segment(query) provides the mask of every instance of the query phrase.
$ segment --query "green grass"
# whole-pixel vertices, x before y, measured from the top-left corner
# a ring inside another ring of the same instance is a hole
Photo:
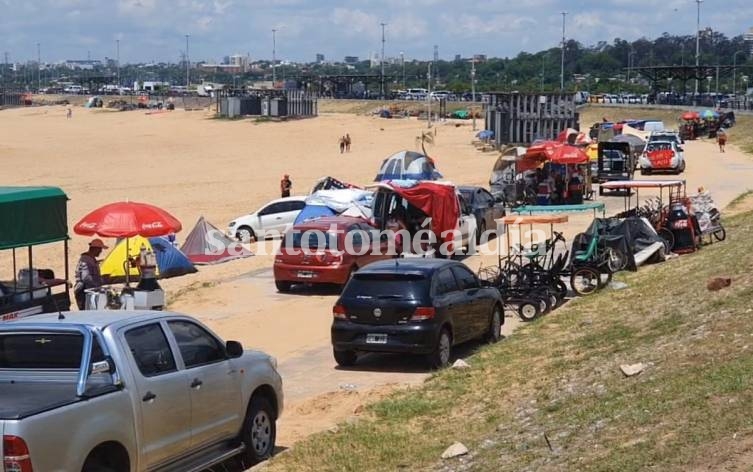
[[[709,246],[696,253],[618,277],[629,286],[621,290],[606,290],[591,297],[578,299],[553,313],[516,331],[515,335],[494,346],[484,347],[467,360],[473,369],[464,371],[444,370],[419,387],[396,393],[368,407],[369,415],[358,422],[342,426],[337,433],[316,434],[270,462],[268,470],[433,470],[444,467],[460,468],[458,460],[441,461],[441,452],[454,441],[462,441],[472,452],[464,460],[471,470],[491,471],[546,470],[620,471],[657,470],[686,470],[699,466],[716,469],[710,458],[735,446],[731,436],[753,437],[753,310],[752,253],[747,242],[753,239],[753,212],[725,220],[729,240]],[[722,275],[732,277],[732,286],[714,293],[705,289],[708,278]],[[625,379],[618,365],[639,362],[648,365],[642,374]]]

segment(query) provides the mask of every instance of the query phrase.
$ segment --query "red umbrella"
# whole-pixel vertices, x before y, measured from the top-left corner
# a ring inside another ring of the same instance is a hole
[[[554,150],[550,160],[553,164],[570,165],[583,164],[587,163],[589,159],[587,154],[580,147],[569,145],[562,145]]]
[[[143,203],[131,202],[116,202],[99,208],[84,216],[74,227],[74,233],[88,236],[97,235],[103,237],[128,238],[136,236],[149,237],[163,236],[180,231],[183,227],[178,220],[167,212],[155,206]]]
[[[561,147],[563,144],[555,141],[536,141],[528,148],[524,156],[527,159],[549,160],[557,148]]]
[[[699,119],[701,117],[700,116],[699,112],[695,111],[687,111],[682,114],[681,117],[682,120],[690,121]]]

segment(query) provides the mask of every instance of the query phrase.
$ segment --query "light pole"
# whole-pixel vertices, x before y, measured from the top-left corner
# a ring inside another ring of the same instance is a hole
[[[738,54],[743,53],[743,54],[747,51],[741,50],[740,51],[736,51],[733,55],[733,95],[737,96],[736,95],[736,58]]]
[[[120,41],[118,38],[116,41],[116,52],[117,74],[117,81],[118,93],[120,93],[121,82],[120,73]]]
[[[471,72],[471,76],[472,98],[472,102],[475,103],[475,86],[476,80],[475,75],[476,77],[475,62],[475,55],[471,60],[472,65]]]
[[[38,62],[37,65],[37,77],[38,85],[37,92],[38,94],[41,89],[41,54],[40,43],[37,43]]]
[[[628,85],[630,82],[630,74],[633,62],[632,57],[636,54],[635,51],[629,50],[628,60],[627,81]]]
[[[187,93],[189,88],[190,82],[190,69],[189,46],[189,34],[185,34],[186,44],[186,91]]]
[[[385,39],[385,29],[386,23],[380,23],[381,27],[382,39],[381,38],[382,45],[380,61],[380,98],[383,99],[385,98],[384,79],[384,73]]]
[[[542,54],[542,67],[541,72],[540,89],[542,93],[544,90],[544,86],[545,66],[546,54]]]
[[[272,29],[273,48],[272,55],[272,62],[273,88],[274,88],[276,81],[276,70],[277,66],[276,55],[276,33],[277,29]]]
[[[696,67],[695,76],[694,105],[697,105],[697,98],[699,83],[699,79],[698,77],[699,73],[700,45],[700,6],[703,0],[695,0],[697,4],[697,16],[696,39],[696,44],[695,67]]]
[[[431,116],[431,90],[432,76],[431,69],[432,63],[430,62],[428,63],[427,80],[427,85],[428,89],[427,98],[427,125],[430,129],[432,125]]]
[[[401,50],[400,55],[401,59],[402,75],[402,88],[405,89],[406,87],[406,80],[405,65],[405,61],[404,54]]]
[[[566,40],[565,31],[565,23],[567,11],[561,12],[562,18],[562,35],[561,58],[561,65],[560,90],[563,91],[564,89],[564,75],[565,53]]]

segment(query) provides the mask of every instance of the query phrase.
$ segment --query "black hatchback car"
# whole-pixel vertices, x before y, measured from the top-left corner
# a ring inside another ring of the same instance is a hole
[[[446,366],[450,359],[452,346],[477,338],[485,338],[490,342],[499,341],[504,320],[503,302],[497,288],[482,287],[476,276],[462,263],[450,260],[415,258],[374,262],[360,269],[351,277],[333,309],[333,321],[331,332],[334,358],[339,365],[348,367],[356,363],[358,354],[368,352],[403,353],[427,355],[430,364],[434,369]]]

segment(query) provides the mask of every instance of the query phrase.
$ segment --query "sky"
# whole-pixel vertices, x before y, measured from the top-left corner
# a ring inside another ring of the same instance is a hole
[[[124,64],[156,61],[177,62],[186,49],[187,34],[190,60],[214,62],[233,54],[249,54],[253,60],[272,58],[272,29],[276,29],[276,57],[281,60],[311,62],[319,52],[328,60],[342,60],[346,54],[364,59],[381,50],[381,23],[385,23],[385,57],[398,57],[402,51],[407,59],[429,59],[437,45],[441,59],[482,54],[492,57],[512,57],[523,51],[533,52],[558,46],[562,36],[562,11],[566,11],[566,37],[588,45],[620,38],[629,40],[657,37],[663,33],[695,35],[697,5],[695,0],[479,0],[471,2],[454,0],[38,0],[0,0],[4,13],[0,19],[0,54],[7,52],[10,60],[21,62],[37,58],[37,43],[44,63],[70,59],[100,59],[117,57],[116,44],[120,39],[120,59]],[[753,0],[704,0],[701,4],[701,29],[709,26],[730,36],[741,34],[753,26]]]

